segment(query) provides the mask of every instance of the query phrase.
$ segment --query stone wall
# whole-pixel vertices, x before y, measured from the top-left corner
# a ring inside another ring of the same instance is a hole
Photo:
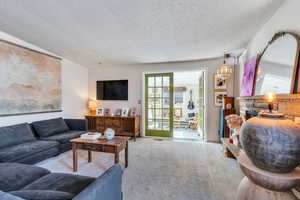
[[[292,120],[295,120],[295,117],[300,117],[300,94],[288,94],[286,95],[276,95],[273,103],[274,107],[274,110],[279,112],[285,114],[286,117]],[[238,97],[239,106],[239,110],[241,115],[245,115],[246,110],[259,112],[259,111],[268,109],[268,104],[265,96],[254,96],[250,97]]]

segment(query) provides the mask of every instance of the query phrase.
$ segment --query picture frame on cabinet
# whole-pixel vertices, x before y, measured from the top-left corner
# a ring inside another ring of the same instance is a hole
[[[110,113],[110,109],[109,108],[105,108],[104,111],[104,115],[109,115]]]
[[[136,116],[137,114],[137,109],[138,108],[134,107],[130,109],[130,116]]]
[[[104,114],[104,108],[96,108],[96,115],[103,116]]]
[[[117,116],[121,116],[122,112],[122,109],[118,108],[117,110],[116,108],[114,115]]]
[[[121,116],[124,117],[128,117],[129,112],[129,108],[122,108],[122,112]]]

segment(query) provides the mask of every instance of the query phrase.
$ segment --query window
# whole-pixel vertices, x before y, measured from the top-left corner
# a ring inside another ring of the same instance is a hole
[[[183,92],[181,91],[179,92],[175,92],[175,104],[180,103],[178,104],[183,103]]]

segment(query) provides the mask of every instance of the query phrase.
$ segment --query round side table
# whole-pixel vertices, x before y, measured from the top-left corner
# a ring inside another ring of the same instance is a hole
[[[291,189],[300,184],[300,168],[296,168],[293,172],[287,173],[282,174],[269,172],[258,168],[251,162],[244,152],[241,152],[238,158],[239,165],[242,171],[246,176],[241,182],[239,186],[236,200],[295,200],[299,199],[291,192]]]

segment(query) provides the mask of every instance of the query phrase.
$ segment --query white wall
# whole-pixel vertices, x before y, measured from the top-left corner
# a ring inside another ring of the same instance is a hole
[[[165,72],[188,71],[198,71],[202,69],[207,69],[208,73],[208,82],[207,89],[208,87],[207,110],[207,140],[209,141],[218,142],[218,132],[219,107],[214,106],[214,96],[213,74],[216,70],[223,62],[221,58],[217,59],[213,59],[191,62],[183,62],[156,64],[125,65],[123,66],[99,66],[98,68],[90,69],[89,72],[89,97],[92,99],[96,99],[96,80],[109,80],[128,79],[129,83],[129,97],[128,101],[101,101],[104,107],[109,108],[113,110],[117,108],[128,107],[139,107],[142,111],[142,105],[138,105],[139,101],[143,101],[143,73],[148,72]]]
[[[8,125],[25,122],[29,122],[57,117],[76,118],[82,118],[87,111],[88,89],[88,69],[84,67],[65,59],[63,59],[61,63],[62,71],[62,106],[63,112],[50,113],[15,116],[5,117],[0,117],[0,127],[3,126]],[[0,32],[0,39],[12,42],[29,48],[51,54],[51,53],[41,49],[31,44],[25,42],[12,36],[2,32]]]
[[[300,35],[300,22],[299,24],[300,14],[299,10],[300,6],[300,1],[298,0],[287,0],[277,11],[273,16],[262,28],[251,41],[248,46],[248,53],[249,57],[251,57],[262,51],[274,34],[279,31],[290,31],[296,33]]]

